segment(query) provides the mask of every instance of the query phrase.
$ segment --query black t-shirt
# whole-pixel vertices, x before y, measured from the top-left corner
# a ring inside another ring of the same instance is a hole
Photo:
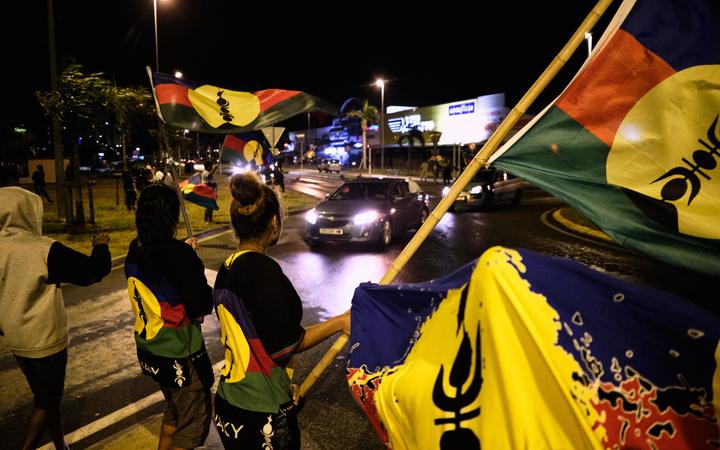
[[[212,288],[208,285],[204,272],[204,265],[193,249],[185,243],[175,239],[169,239],[153,245],[152,251],[140,253],[137,238],[131,242],[126,259],[126,276],[128,264],[136,264],[147,278],[159,280],[165,280],[172,286],[184,305],[186,313],[189,318],[198,318],[210,314],[212,310]]]
[[[232,255],[220,268],[215,285],[215,289],[229,289],[241,300],[266,351],[277,364],[284,365],[303,338],[304,330],[300,324],[302,317],[302,303],[290,280],[286,277],[278,263],[264,254],[253,252],[247,252],[234,259]],[[232,262],[228,268],[228,261]]]

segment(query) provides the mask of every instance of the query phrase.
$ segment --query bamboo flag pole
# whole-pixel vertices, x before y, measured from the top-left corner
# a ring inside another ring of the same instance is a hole
[[[568,42],[503,121],[483,147],[476,155],[453,185],[448,193],[440,202],[403,250],[393,262],[390,268],[378,284],[390,284],[424,241],[464,188],[481,168],[485,165],[499,144],[551,80],[553,79],[584,40],[585,33],[589,32],[609,6],[612,0],[599,0]],[[347,343],[348,337],[342,334],[311,371],[301,386],[299,395],[304,396]]]

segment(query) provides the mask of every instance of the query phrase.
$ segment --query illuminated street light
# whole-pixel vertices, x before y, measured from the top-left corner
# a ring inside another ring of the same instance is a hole
[[[179,79],[183,78],[183,73],[180,71],[175,71],[174,76]]]
[[[592,33],[590,32],[586,32],[584,36],[585,40],[587,41],[588,51],[588,58],[591,54],[592,50]]]
[[[384,92],[385,80],[381,79],[377,79],[375,83],[376,86],[381,88],[381,121],[380,126],[381,148],[381,169],[384,169]]]

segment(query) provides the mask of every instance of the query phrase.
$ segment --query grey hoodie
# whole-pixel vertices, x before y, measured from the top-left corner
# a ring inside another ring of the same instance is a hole
[[[48,255],[54,240],[42,236],[42,225],[43,205],[40,197],[19,187],[0,187],[0,333],[3,337],[4,345],[15,355],[32,358],[41,358],[58,352],[65,348],[68,342],[67,324],[62,292],[58,285],[45,283],[48,279]]]

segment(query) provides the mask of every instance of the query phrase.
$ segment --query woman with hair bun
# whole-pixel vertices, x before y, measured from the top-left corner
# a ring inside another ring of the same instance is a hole
[[[302,304],[297,292],[276,261],[266,255],[267,249],[278,242],[282,229],[282,222],[279,201],[274,191],[263,183],[255,173],[244,173],[233,176],[230,183],[232,198],[231,221],[239,243],[238,250],[229,256],[218,272],[213,294],[216,313],[219,319],[222,333],[221,340],[226,349],[225,362],[215,398],[215,425],[226,449],[300,449],[300,432],[297,420],[297,409],[291,386],[292,371],[290,361],[293,354],[309,349],[337,332],[349,334],[350,326],[349,312],[306,328],[301,327]]]

